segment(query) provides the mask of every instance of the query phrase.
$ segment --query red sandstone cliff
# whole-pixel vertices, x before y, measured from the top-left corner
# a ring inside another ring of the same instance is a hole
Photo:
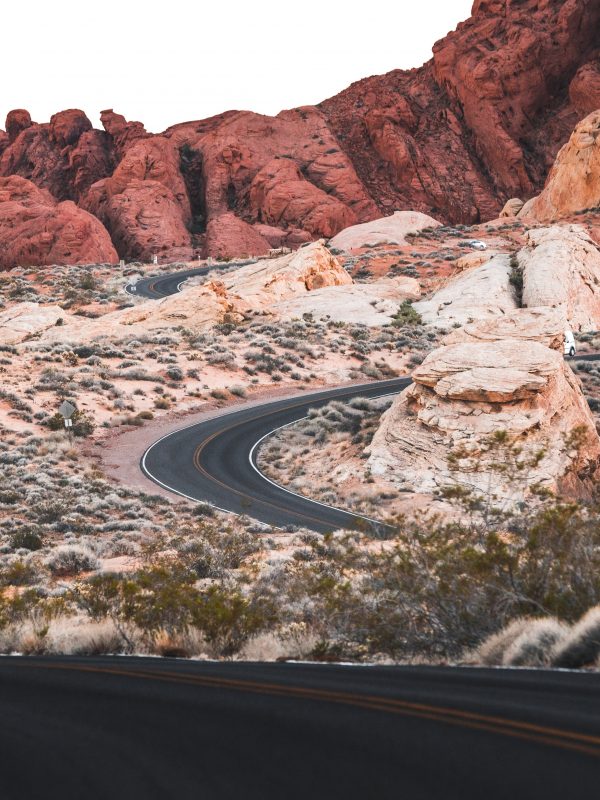
[[[410,207],[449,222],[473,222],[496,216],[507,198],[519,196],[525,199],[539,192],[556,155],[579,119],[600,104],[600,0],[475,0],[472,17],[434,46],[433,59],[419,69],[395,72],[362,80],[318,106],[287,110],[274,117],[232,111],[207,120],[179,124],[158,135],[147,134],[142,124],[110,111],[101,112],[103,131],[95,130],[83,112],[74,109],[54,115],[48,124],[35,124],[24,109],[11,112],[0,135],[0,176],[18,175],[49,191],[58,200],[71,200],[94,215],[105,225],[120,256],[148,260],[155,252],[163,259],[188,258],[195,252],[224,256],[255,254],[282,243],[294,246],[319,236],[330,236],[347,226]]]

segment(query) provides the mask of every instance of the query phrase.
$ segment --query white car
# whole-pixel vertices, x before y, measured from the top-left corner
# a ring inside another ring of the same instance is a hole
[[[467,243],[470,247],[471,247],[478,250],[486,250],[488,245],[484,242],[480,240],[472,240]]]
[[[576,353],[576,345],[573,333],[569,330],[566,330],[564,334],[564,356],[574,357]]]

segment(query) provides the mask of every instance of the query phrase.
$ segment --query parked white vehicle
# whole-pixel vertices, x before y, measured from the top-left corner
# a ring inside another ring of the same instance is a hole
[[[468,245],[473,248],[479,250],[486,250],[488,245],[484,242],[480,240],[472,240],[468,242]]]
[[[564,356],[574,357],[576,353],[576,346],[575,339],[573,334],[571,330],[566,330],[564,334]]]

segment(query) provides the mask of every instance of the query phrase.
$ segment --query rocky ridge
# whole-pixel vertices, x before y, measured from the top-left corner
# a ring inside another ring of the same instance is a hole
[[[148,260],[154,254],[167,261],[200,254],[219,256],[258,255],[273,247],[298,245],[389,214],[398,209],[411,209],[451,222],[475,222],[496,217],[508,198],[529,198],[539,191],[559,149],[598,95],[598,38],[600,7],[595,0],[522,0],[475,0],[471,18],[435,45],[432,60],[419,69],[366,78],[318,106],[299,107],[271,117],[235,110],[204,120],[176,125],[156,136],[147,132],[143,126],[109,110],[101,112],[102,130],[95,130],[83,112],[74,108],[54,115],[49,123],[37,124],[24,109],[11,112],[0,135],[0,175],[24,177],[60,201],[70,200],[97,216],[108,231],[120,258]]]

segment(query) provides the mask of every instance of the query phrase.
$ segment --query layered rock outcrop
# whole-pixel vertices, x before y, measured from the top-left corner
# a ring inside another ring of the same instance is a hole
[[[368,464],[373,475],[381,475],[402,489],[432,494],[455,483],[477,492],[490,493],[499,500],[516,501],[524,498],[534,485],[580,497],[590,496],[600,472],[600,442],[593,419],[578,382],[562,357],[561,346],[565,322],[560,312],[543,309],[521,309],[509,316],[469,326],[464,332],[454,332],[443,346],[431,353],[413,374],[413,384],[401,394],[384,416],[371,444]],[[497,449],[490,449],[491,438],[502,430],[507,436],[507,447],[519,448],[519,456],[499,453]],[[512,458],[526,466],[512,475],[494,467],[494,462],[508,463]],[[573,445],[573,432],[577,432],[578,448]],[[536,454],[543,450],[545,456],[538,461]]]
[[[600,208],[600,109],[589,115],[578,124],[569,140],[559,153],[541,194],[526,203],[518,216],[541,221],[552,221],[572,214],[578,211],[594,208]]]
[[[182,292],[159,301],[147,301],[125,310],[112,312],[96,320],[72,318],[58,329],[45,331],[44,338],[49,341],[82,342],[98,337],[119,337],[174,325],[183,326],[191,330],[206,329],[223,322],[240,322],[258,315],[276,318],[278,304],[327,287],[347,288],[353,281],[336,258],[319,241],[308,245],[294,253],[275,259],[267,259],[245,266],[196,286],[186,287]]]
[[[122,258],[146,258],[150,250],[168,259],[188,253],[240,255],[268,244],[296,246],[308,240],[333,235],[349,225],[371,221],[400,209],[413,209],[450,222],[476,222],[497,217],[508,196],[528,198],[540,190],[557,153],[583,112],[591,110],[598,92],[598,31],[600,27],[600,4],[595,0],[476,0],[471,18],[435,45],[432,60],[419,69],[368,78],[323,103],[282,112],[275,117],[232,111],[204,120],[176,125],[157,137],[111,110],[101,112],[102,131],[93,129],[82,111],[72,110],[55,115],[49,124],[36,124],[24,109],[11,112],[0,140],[0,175],[19,175],[50,191],[55,198],[80,203],[106,223]],[[168,206],[168,220],[148,237],[138,217],[146,215],[145,203]]]
[[[102,263],[116,263],[118,258],[108,233],[96,217],[79,208],[71,201],[57,202],[48,191],[37,188],[33,183],[17,176],[0,179],[0,268],[10,268],[16,265],[25,266],[39,266],[55,264]]]
[[[567,327],[574,331],[594,331],[600,329],[600,250],[580,225],[556,226],[547,228],[533,229],[526,234],[527,246],[518,252],[518,263],[523,276],[522,304],[527,307],[545,306],[558,309],[567,323]]]

